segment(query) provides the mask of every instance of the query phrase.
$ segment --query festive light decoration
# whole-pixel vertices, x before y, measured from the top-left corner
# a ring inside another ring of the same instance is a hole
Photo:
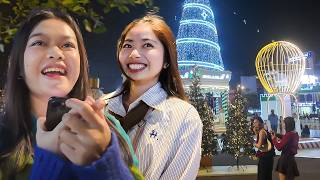
[[[217,31],[214,20],[214,14],[210,6],[209,0],[185,0],[183,7],[183,11],[176,43],[177,43],[178,57],[178,64],[180,69],[192,69],[192,67],[196,65],[199,67],[212,70],[223,71],[224,67],[221,57],[220,51],[220,47],[218,43],[218,38]]]
[[[267,91],[272,95],[279,97],[281,104],[280,111],[281,109],[282,116],[285,116],[284,97],[292,95],[295,99],[297,98],[293,95],[296,90],[300,84],[300,80],[304,73],[305,69],[305,60],[306,56],[302,52],[297,46],[289,42],[283,41],[278,41],[269,44],[262,48],[259,52],[256,58],[256,70],[259,78],[262,84]],[[270,108],[268,106],[267,110]]]
[[[300,79],[304,73],[305,67],[305,57],[301,50],[295,45],[289,42],[281,41],[277,41],[279,42],[274,42],[267,45],[260,50],[256,58],[256,68],[258,76],[261,82],[264,87],[270,94],[283,93],[289,94],[293,94],[299,85],[300,83]]]
[[[238,89],[235,94],[234,100],[229,105],[228,118],[226,122],[226,129],[227,129],[225,138],[224,143],[224,150],[230,154],[234,156],[237,161],[237,167],[239,167],[239,158],[243,156],[247,156],[251,157],[255,154],[253,146],[254,139],[253,138],[253,134],[250,128],[250,124],[247,120],[247,114],[246,105],[244,97],[240,94],[240,89]]]
[[[224,98],[221,93],[229,90],[229,82],[231,78],[231,71],[225,71],[220,52],[220,47],[218,43],[218,38],[216,24],[215,26],[214,14],[210,6],[209,0],[185,0],[184,3],[179,28],[176,44],[177,44],[178,58],[178,63],[180,74],[184,84],[184,88],[188,91],[191,84],[192,84],[191,80],[193,76],[193,71],[196,66],[201,80],[201,93],[206,93],[207,96],[206,101],[208,102],[212,101],[211,108],[212,106],[212,112],[215,112],[215,119],[212,115],[210,120],[216,124],[214,131],[219,132],[225,132],[225,118],[226,108],[222,106],[222,98],[228,99],[228,93],[226,93]]]
[[[230,92],[226,91],[224,91],[221,93],[222,99],[222,107],[224,114],[224,116],[227,120],[228,116],[228,104],[229,104],[228,100],[229,96],[228,93]]]
[[[206,100],[204,95],[201,93],[200,82],[200,76],[197,70],[194,70],[193,75],[191,78],[192,84],[189,89],[189,93],[188,91],[187,94],[191,103],[197,110],[199,114],[203,124],[202,146],[202,156],[212,156],[216,153],[217,147],[217,140],[214,131],[213,113]]]

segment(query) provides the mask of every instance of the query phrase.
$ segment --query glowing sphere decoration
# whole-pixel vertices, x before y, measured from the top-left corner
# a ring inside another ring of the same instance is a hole
[[[305,67],[305,57],[301,50],[295,45],[289,42],[283,41],[277,41],[269,44],[262,48],[257,55],[255,64],[257,73],[260,80],[265,89],[271,94],[287,94],[292,95],[296,90],[300,84],[300,80],[304,73]]]
[[[257,55],[255,64],[257,73],[260,80],[265,89],[271,94],[268,99],[273,96],[278,97],[280,101],[280,112],[283,117],[291,116],[291,103],[287,104],[285,99],[289,99],[290,102],[290,96],[292,96],[297,103],[297,99],[294,95],[294,93],[300,84],[303,75],[305,70],[305,57],[301,50],[295,45],[289,42],[283,41],[277,41],[269,44],[262,48]],[[297,118],[297,123],[296,127],[300,127],[299,115]],[[269,102],[267,108],[267,112],[269,112]],[[299,110],[297,107],[297,115]]]

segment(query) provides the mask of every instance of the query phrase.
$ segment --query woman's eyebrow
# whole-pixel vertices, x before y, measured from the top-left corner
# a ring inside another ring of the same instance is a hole
[[[35,34],[31,34],[29,37],[29,39],[30,39],[37,36],[43,36],[45,34],[41,33],[33,33]]]

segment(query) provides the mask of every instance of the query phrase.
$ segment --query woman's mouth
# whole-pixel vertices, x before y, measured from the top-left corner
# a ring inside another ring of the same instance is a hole
[[[42,74],[46,76],[52,77],[59,76],[66,76],[67,73],[65,69],[56,67],[49,67],[51,68],[46,68],[41,71]]]
[[[128,71],[131,73],[136,73],[144,70],[147,66],[146,64],[138,63],[132,63],[127,65],[128,67]]]
[[[145,68],[147,66],[145,64],[137,63],[133,64],[128,64],[128,68],[131,70],[141,70]]]

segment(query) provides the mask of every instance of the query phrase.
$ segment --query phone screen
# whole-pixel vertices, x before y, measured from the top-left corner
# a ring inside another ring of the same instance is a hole
[[[70,108],[68,108],[65,104],[65,100],[66,102],[67,98],[59,97],[52,97],[50,98],[49,98],[47,110],[46,117],[45,126],[47,130],[47,131],[51,131],[62,121],[62,117],[65,113],[69,112]]]

